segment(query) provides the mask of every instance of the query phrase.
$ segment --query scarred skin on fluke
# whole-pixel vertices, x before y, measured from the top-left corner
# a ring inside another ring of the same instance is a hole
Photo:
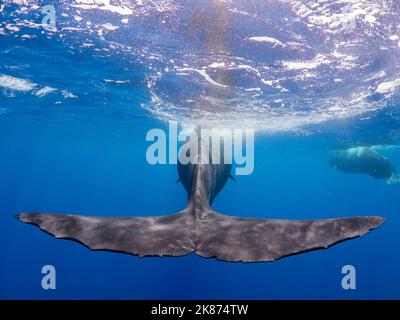
[[[235,262],[251,262],[272,261],[282,257],[314,249],[325,248],[341,241],[364,235],[370,230],[379,227],[384,221],[383,217],[372,216],[319,220],[281,220],[244,218],[222,215],[211,208],[212,202],[230,177],[231,164],[189,164],[185,165],[177,164],[180,180],[188,193],[189,202],[185,209],[175,214],[163,216],[144,217],[108,218],[75,215],[40,213],[23,213],[16,216],[22,221],[33,224],[57,238],[71,239],[79,242],[94,250],[107,250],[128,253],[141,256],[181,256],[194,252],[203,257]],[[199,157],[203,156],[210,157],[211,152],[202,146],[199,136]]]

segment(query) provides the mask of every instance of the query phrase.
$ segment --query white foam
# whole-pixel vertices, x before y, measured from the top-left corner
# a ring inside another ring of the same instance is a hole
[[[15,91],[26,93],[30,93],[38,97],[42,97],[53,92],[57,91],[57,89],[49,86],[45,86],[40,88],[38,84],[28,80],[2,74],[0,74],[0,86],[8,90],[5,92],[6,96],[11,97],[15,97]]]
[[[70,92],[65,90],[62,90],[61,93],[65,99],[72,98],[77,98],[79,97]]]
[[[35,95],[39,97],[41,97],[53,92],[57,90],[57,89],[47,86],[44,87],[34,92],[34,96]]]
[[[259,69],[258,71],[255,67],[254,67],[247,65],[241,64],[237,66],[238,69],[242,69],[249,70],[255,72],[259,77],[260,75]]]
[[[107,83],[123,84],[127,84],[130,83],[130,80],[118,80],[108,79],[104,79],[104,82]]]
[[[13,90],[24,92],[28,92],[34,89],[37,85],[37,84],[32,82],[28,80],[23,79],[2,74],[0,74],[0,87]]]
[[[106,29],[110,31],[113,31],[119,29],[119,27],[111,24],[112,23],[108,23],[101,25]]]
[[[379,93],[384,94],[391,93],[395,91],[396,87],[400,86],[400,78],[394,80],[380,83],[377,87],[376,92]]]
[[[286,69],[291,70],[312,69],[314,69],[318,67],[323,64],[329,64],[330,60],[325,56],[321,54],[317,54],[317,55],[313,60],[303,61],[283,61],[282,64]]]
[[[273,45],[272,47],[278,46],[285,47],[286,45],[278,39],[266,36],[255,36],[257,37],[252,37],[248,38],[249,41],[258,42],[262,42],[269,43]]]
[[[76,4],[72,5],[72,7],[81,8],[79,9],[86,10],[92,10],[96,9],[120,14],[121,15],[131,15],[133,14],[133,10],[126,6],[122,5],[123,6],[112,5],[110,4],[110,0],[76,0]]]
[[[82,43],[82,45],[81,46],[85,48],[93,47],[95,45],[92,43]]]
[[[210,68],[223,68],[225,67],[225,63],[224,62],[218,63],[219,62],[215,62],[209,65]]]
[[[5,27],[7,30],[15,32],[19,32],[20,30],[20,28],[19,27],[15,25],[7,24]]]
[[[228,86],[219,83],[215,81],[207,74],[206,70],[191,68],[183,68],[176,70],[179,72],[186,72],[191,71],[195,72],[199,74],[208,82],[213,85],[222,87],[226,87]]]

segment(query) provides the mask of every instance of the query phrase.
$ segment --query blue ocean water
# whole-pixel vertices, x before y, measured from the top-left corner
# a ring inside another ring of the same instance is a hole
[[[57,20],[57,32],[41,28],[42,8],[48,1],[2,1],[0,38],[0,299],[396,299],[400,298],[399,216],[398,211],[400,184],[391,185],[368,176],[340,173],[329,166],[330,150],[361,145],[381,145],[381,153],[400,169],[398,93],[398,39],[395,33],[397,7],[380,8],[372,1],[360,1],[356,31],[343,30],[323,22],[335,18],[342,8],[334,0],[327,8],[307,1],[234,1],[221,4],[217,1],[58,1],[54,3]],[[213,204],[214,209],[225,214],[247,217],[293,219],[317,219],[365,215],[380,215],[386,218],[384,225],[362,237],[329,248],[292,256],[270,263],[228,263],[191,255],[175,258],[145,258],[110,252],[92,251],[76,242],[56,239],[32,226],[19,222],[13,214],[38,211],[115,217],[171,214],[183,209],[188,201],[185,190],[177,181],[177,171],[174,165],[150,165],[146,160],[146,133],[153,128],[168,130],[168,120],[199,123],[208,122],[224,126],[256,129],[254,173],[228,182]],[[52,264],[57,270],[57,290],[43,290],[41,268]],[[353,265],[357,271],[357,290],[342,290],[343,265]]]

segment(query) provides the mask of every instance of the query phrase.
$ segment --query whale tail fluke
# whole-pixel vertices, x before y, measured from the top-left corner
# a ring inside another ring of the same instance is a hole
[[[194,246],[191,234],[193,219],[183,211],[176,214],[156,217],[101,218],[88,216],[61,214],[39,213],[22,213],[16,216],[21,221],[35,225],[44,231],[58,238],[65,239],[74,240],[81,243],[91,249],[96,250],[104,250],[128,253],[140,256],[179,256],[188,254],[194,250]]]
[[[315,249],[326,248],[339,242],[361,236],[378,227],[384,222],[384,218],[371,216],[318,220],[286,220],[266,219],[244,218],[227,216],[213,212],[210,218],[201,221],[199,233],[201,237],[197,244],[196,253],[204,257],[214,257],[219,260],[230,261],[252,262],[273,261],[283,257]]]
[[[18,219],[24,222],[33,224],[57,238],[75,240],[94,250],[103,250],[123,252],[141,256],[181,256],[194,252],[203,257],[212,257],[219,260],[237,262],[251,262],[272,261],[282,257],[314,249],[324,248],[342,241],[364,235],[369,231],[376,228],[384,222],[383,218],[373,216],[319,220],[289,220],[255,219],[226,216],[212,211],[207,213],[200,219],[193,216],[189,211],[184,210],[176,214],[153,217],[103,218],[75,215],[40,213],[24,213],[17,215]]]

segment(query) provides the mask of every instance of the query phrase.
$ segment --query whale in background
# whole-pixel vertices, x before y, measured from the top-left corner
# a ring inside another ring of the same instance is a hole
[[[330,163],[331,167],[346,173],[367,174],[377,179],[386,179],[388,184],[400,183],[400,179],[393,165],[390,160],[380,154],[371,147],[358,146],[343,150],[331,151]]]
[[[272,261],[285,256],[320,248],[326,248],[336,243],[363,235],[383,224],[384,218],[377,216],[368,216],[315,220],[289,220],[245,218],[224,215],[213,210],[211,206],[217,194],[221,191],[231,175],[231,165],[222,163],[218,164],[195,164],[191,163],[185,164],[178,163],[178,172],[180,180],[188,194],[188,204],[186,208],[175,214],[160,216],[110,218],[63,214],[37,213],[23,213],[16,216],[22,221],[34,225],[57,238],[75,240],[94,250],[107,250],[128,253],[141,256],[182,256],[193,252],[205,258],[213,257],[219,260],[237,262],[249,262]],[[211,157],[212,152],[203,147],[199,136],[198,147],[198,157]]]

